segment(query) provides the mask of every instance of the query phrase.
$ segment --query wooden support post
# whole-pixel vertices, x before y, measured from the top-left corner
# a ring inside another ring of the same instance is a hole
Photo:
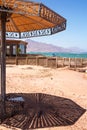
[[[26,45],[24,45],[24,54],[26,54]]]
[[[71,66],[71,58],[69,58],[69,69]]]
[[[77,64],[77,60],[76,57],[74,62],[75,64],[75,69],[76,71]]]
[[[0,15],[1,19],[1,112],[2,118],[1,116],[3,122],[4,117],[5,119],[6,109],[5,105],[6,91],[6,21],[7,13],[5,12],[1,12],[1,17]]]
[[[83,59],[81,57],[81,67],[83,67]]]
[[[58,57],[56,57],[56,68],[58,68]]]
[[[15,60],[15,64],[18,65],[18,56],[16,56]]]
[[[36,64],[38,67],[39,63],[39,58],[40,57],[36,56]]]
[[[46,67],[48,67],[48,57],[46,57]]]
[[[1,100],[1,41],[0,43],[0,102]]]
[[[26,64],[28,64],[28,55],[26,58]]]
[[[65,58],[63,58],[62,63],[62,67],[64,67],[64,64]]]

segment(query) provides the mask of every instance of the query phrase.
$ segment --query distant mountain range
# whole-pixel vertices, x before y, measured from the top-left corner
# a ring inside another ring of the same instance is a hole
[[[79,53],[80,52],[84,52],[84,50],[79,49],[81,48],[74,47],[68,48],[64,48],[59,46],[51,45],[53,44],[48,44],[40,42],[34,41],[29,39],[25,40],[28,42],[27,48],[27,52],[70,52],[68,53],[72,52],[76,52]]]

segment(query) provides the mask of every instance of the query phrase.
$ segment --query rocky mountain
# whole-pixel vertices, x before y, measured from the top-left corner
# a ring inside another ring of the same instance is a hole
[[[27,52],[78,52],[79,51],[80,53],[81,49],[73,47],[74,48],[64,48],[59,46],[51,45],[53,44],[48,44],[41,42],[34,41],[29,39],[25,40],[28,42],[27,48]]]
[[[71,50],[71,52],[76,52],[81,53],[82,51],[82,53],[86,51],[78,47],[69,47],[71,48],[67,48]]]

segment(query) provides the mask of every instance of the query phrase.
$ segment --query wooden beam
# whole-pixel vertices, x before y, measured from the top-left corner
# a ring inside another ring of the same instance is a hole
[[[5,105],[6,91],[6,59],[5,61],[6,55],[6,43],[5,45],[6,37],[6,19],[7,15],[6,12],[1,12],[1,103],[2,103],[1,107],[1,111],[2,115],[1,113],[2,117],[1,117],[3,121],[4,118],[6,113],[5,110]]]

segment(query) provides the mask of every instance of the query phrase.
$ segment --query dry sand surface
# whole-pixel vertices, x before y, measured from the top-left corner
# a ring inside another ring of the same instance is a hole
[[[58,96],[70,99],[72,100],[83,108],[87,110],[87,73],[75,72],[77,71],[70,70],[67,68],[61,68],[57,69],[47,68],[39,66],[19,65],[18,66],[14,65],[7,65],[6,72],[7,73],[6,86],[7,86],[6,91],[8,93],[44,93],[46,94]],[[67,126],[60,126],[56,127],[44,128],[43,130],[87,130],[87,112],[85,112],[75,123],[75,124]],[[3,123],[0,127],[0,130],[17,130],[17,128],[5,128]],[[42,130],[41,127],[39,130]]]

